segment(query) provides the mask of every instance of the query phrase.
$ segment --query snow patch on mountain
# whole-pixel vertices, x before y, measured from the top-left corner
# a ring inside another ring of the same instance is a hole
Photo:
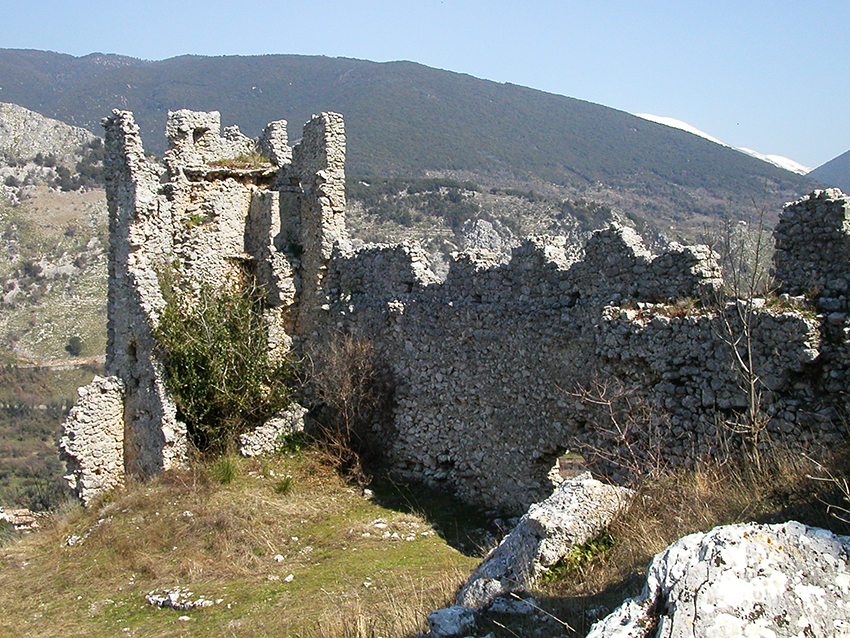
[[[635,116],[660,124],[685,131],[703,138],[720,145],[728,147],[760,160],[801,175],[805,175],[813,169],[784,156],[772,154],[764,154],[745,147],[734,147],[683,121],[669,117],[643,113],[636,113]]]

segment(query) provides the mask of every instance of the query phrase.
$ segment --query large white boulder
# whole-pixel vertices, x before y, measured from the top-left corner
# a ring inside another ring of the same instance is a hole
[[[641,596],[627,601],[613,613],[593,626],[587,638],[727,638],[738,637],[755,638],[812,637],[850,638],[850,538],[794,522],[774,525],[742,524],[718,527],[709,532],[690,535],[678,540],[654,558],[648,570],[647,581]]]

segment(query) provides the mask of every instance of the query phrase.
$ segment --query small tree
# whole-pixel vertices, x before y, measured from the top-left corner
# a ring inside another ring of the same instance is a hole
[[[386,420],[391,411],[393,389],[389,373],[380,363],[377,352],[367,339],[341,334],[321,346],[315,354],[310,377],[314,392],[327,407],[318,426],[326,452],[334,465],[356,480],[365,481],[364,461],[367,465],[378,457],[382,447],[373,430],[374,423]]]
[[[176,403],[179,418],[186,422],[192,442],[202,453],[219,454],[229,452],[235,445],[238,435],[260,425],[290,403],[292,391],[297,382],[296,367],[291,359],[278,360],[270,356],[266,327],[262,315],[264,293],[252,277],[246,277],[245,284],[237,289],[217,290],[205,285],[190,298],[182,294],[168,273],[163,273],[160,280],[167,303],[155,334],[165,365],[166,383]]]
[[[772,293],[775,288],[771,274],[769,257],[772,241],[764,226],[766,209],[753,200],[757,222],[754,229],[744,222],[735,223],[728,219],[724,221],[719,233],[710,243],[720,254],[723,268],[725,289],[717,299],[718,313],[718,337],[726,346],[731,356],[733,371],[746,398],[745,412],[735,414],[734,418],[725,420],[724,424],[731,431],[742,436],[748,456],[755,463],[758,470],[762,469],[761,445],[764,432],[771,418],[765,411],[763,403],[763,383],[758,372],[755,332],[757,310],[761,307],[758,298]],[[728,303],[728,296],[732,297],[732,304]]]
[[[82,339],[78,336],[71,336],[65,348],[66,351],[73,356],[78,356],[82,353],[83,347]]]

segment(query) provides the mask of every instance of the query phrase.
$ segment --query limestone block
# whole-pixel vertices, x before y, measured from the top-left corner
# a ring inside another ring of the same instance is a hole
[[[304,417],[309,410],[299,405],[294,403],[283,411],[259,427],[250,432],[239,435],[240,447],[239,451],[242,456],[251,457],[274,453],[280,448],[280,437],[304,430]]]
[[[458,606],[453,606],[432,612],[428,617],[431,638],[456,638],[469,635],[475,628],[475,618],[474,611],[468,607]]]
[[[640,597],[628,601],[592,628],[587,638],[716,638],[728,636],[768,636],[779,638],[798,636],[819,636],[850,637],[850,538],[793,522],[772,525],[750,523],[718,527],[707,533],[694,534],[680,539],[654,558],[648,570],[646,584]]]
[[[504,594],[525,589],[550,567],[557,563],[573,546],[587,542],[598,535],[628,503],[632,493],[630,489],[606,485],[592,478],[588,472],[574,478],[566,480],[543,502],[532,505],[516,526],[473,573],[458,594],[457,603],[469,607],[482,607]]]

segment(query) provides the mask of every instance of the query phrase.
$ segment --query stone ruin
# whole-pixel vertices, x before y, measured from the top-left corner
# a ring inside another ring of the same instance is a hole
[[[593,470],[621,479],[654,463],[691,466],[696,460],[740,450],[742,436],[736,427],[748,402],[732,352],[741,301],[723,299],[717,255],[706,247],[672,244],[660,255],[649,254],[636,232],[616,225],[594,233],[577,261],[562,237],[525,237],[506,264],[484,249],[458,253],[442,281],[429,269],[424,251],[414,242],[352,249],[346,237],[344,178],[345,137],[341,115],[323,112],[305,125],[301,141],[290,149],[284,121],[272,122],[255,141],[231,127],[221,130],[219,113],[170,112],[166,132],[169,143],[163,166],[147,158],[132,113],[116,110],[105,120],[110,228],[107,376],[84,389],[66,424],[62,444],[72,485],[84,502],[122,483],[125,474],[146,478],[187,461],[187,432],[166,389],[153,333],[164,305],[157,268],[170,263],[186,281],[223,287],[248,271],[266,292],[265,316],[271,349],[310,356],[347,333],[370,341],[394,380],[392,419],[374,426],[390,468],[398,475],[451,489],[470,502],[516,513],[552,492],[551,467],[566,450],[579,451]],[[786,294],[779,303],[749,306],[750,335],[767,423],[759,445],[812,450],[840,441],[841,421],[848,409],[847,376],[850,365],[850,200],[839,191],[827,189],[786,207],[777,230],[776,273]],[[247,165],[239,159],[257,153],[266,159]],[[712,300],[705,305],[681,300]]]

